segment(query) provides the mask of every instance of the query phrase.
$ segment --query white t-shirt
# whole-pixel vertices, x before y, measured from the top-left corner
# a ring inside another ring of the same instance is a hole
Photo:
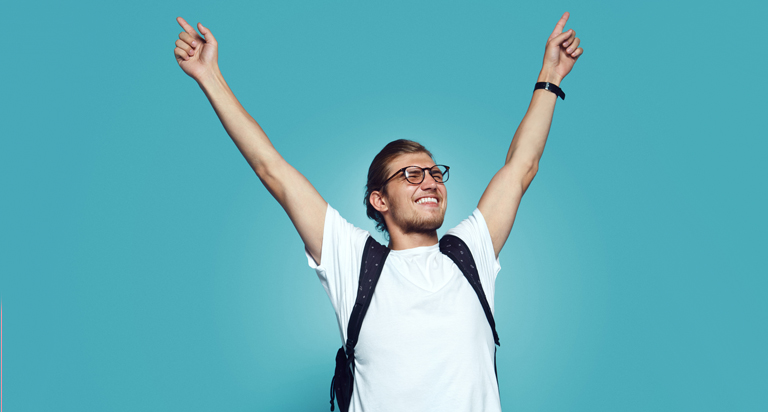
[[[501,410],[494,365],[495,346],[492,332],[477,295],[458,267],[446,256],[442,254],[438,244],[404,250],[392,250],[388,256],[363,323],[355,350],[355,379],[350,411],[480,411],[495,412]],[[350,224],[329,205],[326,213],[320,266],[307,252],[309,266],[315,270],[335,309],[343,345],[346,341],[348,321],[357,296],[357,289],[363,249],[369,233]],[[461,238],[468,246],[477,266],[482,286],[492,312],[494,307],[494,282],[500,268],[486,223],[479,210],[475,209],[472,215],[447,233]]]

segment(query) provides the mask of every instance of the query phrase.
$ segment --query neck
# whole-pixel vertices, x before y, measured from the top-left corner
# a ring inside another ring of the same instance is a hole
[[[427,232],[418,232],[404,233],[398,230],[393,230],[390,234],[390,241],[388,247],[393,250],[402,250],[425,246],[432,246],[438,243],[438,238],[436,230]]]

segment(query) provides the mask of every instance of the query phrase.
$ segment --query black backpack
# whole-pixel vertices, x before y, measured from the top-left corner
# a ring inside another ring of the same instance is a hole
[[[378,243],[373,237],[369,236],[366,242],[360,271],[358,293],[348,324],[348,335],[346,344],[337,351],[335,373],[331,383],[330,397],[331,411],[334,411],[334,394],[338,404],[340,412],[347,412],[351,401],[354,379],[354,349],[357,343],[362,323],[371,301],[377,283],[390,249]],[[483,308],[493,333],[495,344],[500,345],[493,317],[482,287],[474,260],[468,246],[458,237],[451,235],[445,235],[439,242],[440,251],[449,257],[457,265],[476,293]],[[498,378],[494,352],[494,368],[498,382]]]

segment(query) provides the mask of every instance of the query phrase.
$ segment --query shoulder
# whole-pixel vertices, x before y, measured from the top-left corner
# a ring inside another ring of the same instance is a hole
[[[469,245],[471,243],[481,243],[486,237],[490,241],[490,233],[486,222],[480,210],[476,208],[470,216],[465,219],[458,225],[447,232],[446,235],[453,235],[460,238]]]
[[[474,259],[482,269],[494,279],[500,268],[498,260],[495,254],[491,237],[486,221],[479,209],[476,208],[470,216],[465,219],[457,226],[449,230],[446,234],[456,236],[466,243]]]
[[[334,237],[349,238],[354,239],[358,242],[362,241],[363,244],[370,235],[369,232],[357,227],[343,218],[337,210],[330,206],[329,204],[326,211],[324,236],[329,235]],[[335,241],[339,239],[331,239]]]
[[[323,244],[322,259],[325,259],[326,252],[330,252],[335,249],[341,249],[346,253],[356,256],[361,256],[366,242],[371,235],[367,230],[363,230],[349,222],[335,209],[329,203],[325,218],[325,228],[323,232]]]

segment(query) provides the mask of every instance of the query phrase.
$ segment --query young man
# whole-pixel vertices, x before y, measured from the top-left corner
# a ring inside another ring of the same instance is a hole
[[[500,411],[500,402],[494,362],[495,342],[477,295],[452,260],[439,252],[437,230],[442,224],[447,204],[448,167],[436,165],[430,153],[418,143],[401,140],[389,143],[375,158],[369,170],[365,202],[369,217],[377,221],[378,228],[389,233],[389,253],[355,347],[355,375],[351,411],[440,410]],[[286,211],[305,245],[309,263],[317,272],[337,314],[342,337],[346,341],[347,325],[357,294],[363,248],[370,234],[346,222],[321,196],[307,179],[281,157],[255,120],[245,111],[225,82],[217,64],[218,44],[211,31],[198,22],[201,37],[182,17],[176,19],[182,27],[174,52],[181,69],[199,83],[231,138],[271,194]],[[558,94],[564,96],[558,87],[583,51],[573,30],[563,31],[570,14],[564,13],[547,41],[543,65],[528,111],[514,135],[503,166],[492,179],[471,216],[449,232],[466,242],[476,263],[480,279],[489,307],[493,309],[494,283],[499,268],[498,255],[510,233],[521,198],[535,176],[547,138]]]

